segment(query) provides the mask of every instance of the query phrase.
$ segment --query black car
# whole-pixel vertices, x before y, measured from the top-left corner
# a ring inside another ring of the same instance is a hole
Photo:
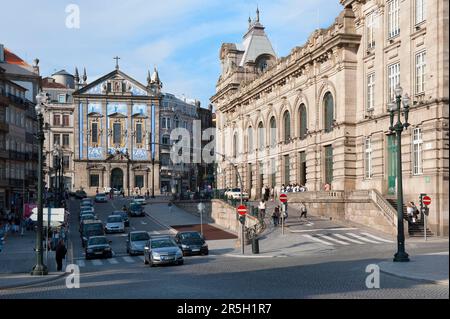
[[[99,236],[103,236],[105,235],[104,231],[104,227],[102,222],[97,220],[86,220],[88,221],[84,221],[81,227],[81,231],[80,235],[82,240],[82,246],[85,247],[90,237]]]
[[[141,204],[137,202],[131,202],[129,205],[128,212],[131,217],[138,216],[142,217],[145,216],[145,212],[142,204]]]
[[[86,245],[85,254],[85,258],[88,259],[99,257],[104,258],[112,258],[112,250],[110,244],[111,242],[104,236],[94,236],[89,238]]]
[[[205,242],[205,238],[200,233],[193,231],[189,231],[185,232],[179,232],[175,237],[176,242],[183,252],[183,256],[199,254],[204,255],[208,255],[209,251],[207,243]]]
[[[124,224],[127,227],[131,226],[130,225],[128,214],[126,211],[115,211],[110,215],[118,215],[122,217]]]
[[[85,191],[81,190],[77,190],[75,193],[75,197],[78,199],[83,199],[87,197],[87,193]]]

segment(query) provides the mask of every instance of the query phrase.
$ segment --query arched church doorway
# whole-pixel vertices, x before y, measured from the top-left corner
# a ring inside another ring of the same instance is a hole
[[[120,168],[116,168],[111,171],[111,187],[116,189],[121,190],[124,188],[123,181],[123,172]]]

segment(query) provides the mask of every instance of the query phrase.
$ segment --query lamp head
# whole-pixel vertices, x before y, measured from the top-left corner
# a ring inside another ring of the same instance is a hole
[[[408,94],[406,93],[403,98],[402,100],[403,102],[404,107],[407,108],[410,106],[410,98]]]
[[[395,112],[397,109],[397,104],[394,102],[392,102],[388,104],[388,108],[389,112]]]
[[[395,89],[395,93],[396,97],[400,97],[399,96],[401,97],[403,95],[403,91],[402,87],[398,84]]]

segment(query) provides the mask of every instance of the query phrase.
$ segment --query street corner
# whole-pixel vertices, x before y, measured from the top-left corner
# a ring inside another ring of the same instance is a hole
[[[378,265],[382,273],[405,279],[442,285],[449,286],[449,254],[447,250],[446,252],[433,253],[411,256],[409,262],[395,262],[391,260],[380,262]]]

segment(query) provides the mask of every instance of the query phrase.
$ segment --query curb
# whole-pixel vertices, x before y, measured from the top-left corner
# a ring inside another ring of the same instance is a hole
[[[177,231],[173,228],[167,225],[163,224],[153,217],[148,213],[146,211],[145,215],[149,218],[155,223],[163,227],[168,229],[170,233],[175,234],[179,232]]]
[[[439,285],[449,286],[449,281],[441,280],[424,279],[422,278],[411,277],[404,275],[400,275],[383,270],[380,269],[380,272],[391,276],[399,278],[404,279],[425,283],[429,283]]]
[[[6,290],[17,289],[25,288],[34,286],[49,282],[55,281],[64,277],[70,274],[64,272],[54,277],[48,278],[48,277],[42,280],[31,283],[18,284],[6,286],[2,286],[0,287],[0,291]],[[1,276],[0,278],[1,280]]]

